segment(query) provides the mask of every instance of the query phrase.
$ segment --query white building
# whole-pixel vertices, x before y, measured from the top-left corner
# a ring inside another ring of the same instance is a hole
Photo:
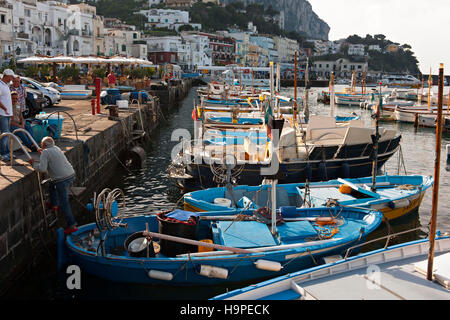
[[[151,7],[153,5],[157,5],[164,2],[164,0],[148,0],[148,2],[147,2],[149,7]]]
[[[351,55],[364,56],[365,52],[365,45],[361,44],[349,44],[348,51],[348,55]]]
[[[146,16],[147,20],[146,27],[168,28],[171,29],[178,30],[179,27],[183,25],[189,24],[189,12],[187,11],[168,9],[152,9],[148,10],[143,10],[139,11],[139,13]]]
[[[137,58],[146,59],[148,51],[147,50],[147,44],[146,40],[142,39],[142,35],[140,31],[134,30],[125,29],[105,28],[105,55],[108,56],[120,55],[129,57],[131,56]]]
[[[199,66],[212,66],[212,51],[210,47],[210,41],[207,36],[201,35],[195,33],[187,32],[182,32],[181,36],[184,43],[189,46],[190,54],[185,56],[189,58],[186,69],[188,70],[192,70]],[[180,59],[179,59],[180,67],[182,64]],[[178,56],[180,57],[180,52]]]
[[[6,61],[15,55],[15,48],[13,40],[12,17],[12,6],[4,0],[0,0],[0,65],[4,61]]]
[[[382,51],[381,47],[377,44],[373,45],[369,45],[368,47],[368,51],[375,51],[380,52]]]
[[[278,56],[279,62],[285,63],[289,63],[294,62],[295,56],[295,51],[299,52],[299,45],[297,41],[288,38],[280,37],[274,37],[274,41],[275,47],[278,53]]]
[[[353,72],[358,77],[362,77],[363,73],[368,73],[368,62],[351,62],[347,59],[341,58],[335,61],[325,60],[319,60],[314,62],[312,66],[314,71],[316,71],[318,76],[326,76],[328,79],[333,71],[335,75],[337,77],[350,78]]]

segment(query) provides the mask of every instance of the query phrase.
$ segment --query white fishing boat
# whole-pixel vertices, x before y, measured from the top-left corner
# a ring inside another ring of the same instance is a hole
[[[437,124],[437,115],[433,115],[419,114],[418,117],[418,126],[435,128]],[[445,116],[447,117],[443,117],[443,128],[446,132],[450,130],[450,116]]]
[[[416,78],[411,75],[389,75],[384,77],[381,81],[382,85],[384,85],[390,87],[403,87],[416,88],[420,86],[421,82]]]
[[[414,109],[398,107],[393,113],[394,119],[397,121],[404,122],[415,123],[418,117],[423,116],[421,117],[427,116],[436,117],[437,112],[436,109],[432,108],[428,109]],[[446,111],[444,113],[443,111],[443,116],[450,116],[450,112]]]
[[[429,251],[430,243],[427,239],[418,240],[368,252],[350,258],[344,257],[329,257],[327,264],[289,274],[216,296],[211,300],[450,300],[450,237],[446,236],[438,237],[435,241],[435,255],[433,267],[434,281],[428,281],[426,277],[427,269],[427,256]]]

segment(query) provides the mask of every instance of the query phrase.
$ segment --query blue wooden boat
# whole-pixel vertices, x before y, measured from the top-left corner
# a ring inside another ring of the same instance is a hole
[[[233,124],[240,125],[238,124],[255,125],[263,125],[263,117],[259,118],[254,118],[238,117],[234,122],[232,117],[210,117],[206,120],[211,123],[224,124]],[[353,120],[359,120],[360,116],[356,115],[358,116],[335,116],[336,122],[347,122]]]
[[[429,239],[421,239],[367,252],[351,257],[339,259],[320,266],[302,270],[275,278],[213,297],[212,300],[450,300],[450,237],[438,234],[435,243],[435,253],[433,265],[433,275],[434,281],[428,281],[426,277],[428,256],[430,244]]]
[[[368,187],[372,185],[372,177],[349,179],[339,179],[322,182],[314,182],[309,184],[309,192],[306,199],[309,205],[316,207],[326,206],[330,200],[342,206],[350,206],[375,210],[380,210],[388,220],[399,218],[418,209],[427,189],[431,187],[433,183],[432,177],[419,175],[386,175],[376,177],[376,191],[372,192]],[[270,195],[271,185],[250,186],[246,185],[239,185],[231,188],[224,187],[210,188],[191,192],[184,195],[184,210],[196,211],[232,210],[247,208],[257,209],[270,203]],[[305,183],[294,183],[277,185],[277,207],[289,206],[302,207],[305,201]]]
[[[336,122],[347,122],[353,120],[359,120],[360,118],[360,116],[358,115],[354,116],[335,116]]]
[[[92,96],[92,93],[87,91],[62,91],[60,94],[62,99],[72,99],[76,100],[81,99],[87,99]]]
[[[322,263],[323,257],[336,254],[342,254],[348,248],[364,241],[367,235],[377,228],[382,220],[381,212],[350,208],[325,208],[297,209],[287,217],[278,217],[275,236],[271,231],[262,215],[258,217],[253,211],[228,211],[210,212],[201,214],[179,210],[152,215],[123,216],[119,215],[98,219],[93,223],[81,226],[77,231],[65,237],[62,230],[58,230],[58,268],[68,264],[74,264],[80,267],[83,272],[115,282],[138,283],[146,284],[163,283],[170,285],[214,285],[276,276]],[[109,227],[102,227],[103,221],[109,221]]]

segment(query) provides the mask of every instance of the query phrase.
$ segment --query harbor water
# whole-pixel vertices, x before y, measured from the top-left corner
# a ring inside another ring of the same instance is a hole
[[[206,299],[229,290],[248,285],[248,283],[215,287],[174,287],[159,285],[130,285],[113,283],[82,273],[81,290],[69,290],[66,286],[66,273],[56,271],[56,248],[48,248],[46,257],[18,280],[4,298],[15,299],[42,299],[46,300],[61,299],[144,299],[155,300]],[[193,133],[192,109],[197,87],[190,90],[189,94],[179,106],[167,112],[159,128],[145,146],[147,157],[144,167],[139,169],[126,169],[121,167],[117,174],[108,184],[108,188],[120,188],[125,192],[127,208],[134,208],[136,212],[157,213],[177,206],[182,206],[182,195],[178,188],[172,185],[167,172],[171,159],[172,150],[178,141],[172,141],[172,133],[177,129],[184,128]],[[403,161],[407,174],[433,175],[434,169],[436,140],[434,128],[415,128],[412,124],[389,122],[381,122],[381,127],[397,129],[402,135],[401,147],[403,158],[398,152],[381,169],[389,174],[405,174],[403,167],[398,165]],[[418,212],[391,222],[391,232],[398,232],[422,226],[421,231],[394,238],[392,244],[413,240],[426,236],[431,215],[432,197],[432,190],[428,189]],[[443,232],[450,232],[450,172],[446,171],[446,145],[450,143],[450,133],[444,133],[442,143],[441,169],[437,229]],[[338,106],[335,115],[348,116],[354,113],[358,114],[367,126],[373,126],[372,112],[358,107],[344,107]],[[330,115],[330,106],[318,103],[310,105],[310,114]],[[387,234],[387,226],[381,226],[372,237],[376,238]],[[293,88],[284,88],[281,95],[293,96]],[[86,212],[85,222],[94,222],[94,214]],[[329,88],[311,88],[312,93],[316,95]]]

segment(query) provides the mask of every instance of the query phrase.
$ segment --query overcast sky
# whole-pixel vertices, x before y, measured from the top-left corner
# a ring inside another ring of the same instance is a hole
[[[422,73],[428,74],[431,66],[433,75],[438,73],[439,63],[444,63],[444,73],[450,75],[450,0],[308,0],[311,4],[314,12],[330,26],[329,40],[337,40],[355,34],[363,37],[367,34],[384,34],[388,40],[402,44],[409,44],[419,62],[419,67]]]

